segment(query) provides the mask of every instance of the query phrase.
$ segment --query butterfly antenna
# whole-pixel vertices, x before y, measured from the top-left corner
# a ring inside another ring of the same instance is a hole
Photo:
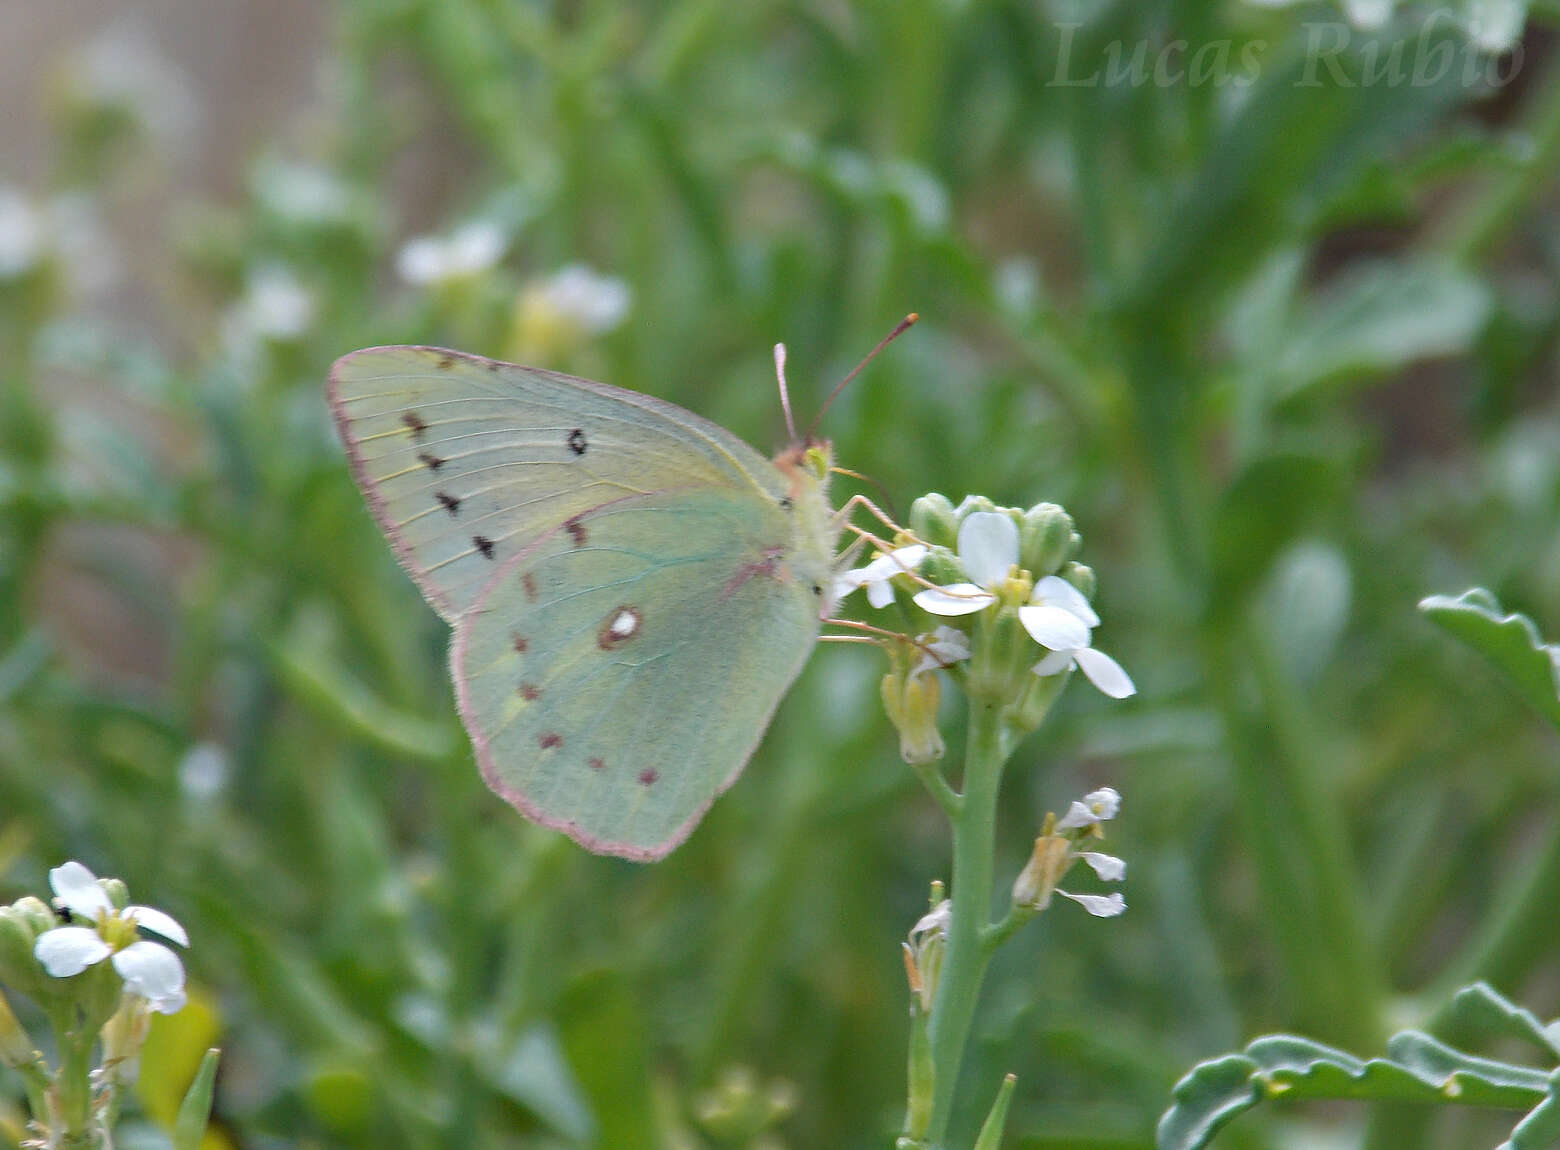
[[[784,343],[777,343],[774,347],[774,360],[781,402],[789,436],[793,443],[797,442],[797,437],[785,373],[786,349]]]
[[[830,466],[830,472],[851,477],[869,485],[875,489],[881,497],[891,519],[897,518],[891,497],[885,486],[875,478],[853,470],[836,466]],[[896,528],[898,524],[890,524]]]
[[[865,367],[869,362],[891,342],[919,320],[918,313],[910,313],[895,326],[834,389],[822,405],[809,428],[808,439],[815,432],[825,413],[839,394]]]

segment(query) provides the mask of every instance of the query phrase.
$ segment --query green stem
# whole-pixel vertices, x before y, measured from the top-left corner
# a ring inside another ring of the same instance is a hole
[[[927,1144],[941,1147],[948,1127],[959,1069],[969,1034],[988,958],[988,949],[981,944],[988,925],[993,878],[996,805],[1007,742],[999,704],[988,699],[971,699],[963,798],[953,819],[953,858],[950,919],[945,953],[928,1028],[935,1077],[933,1111]]]

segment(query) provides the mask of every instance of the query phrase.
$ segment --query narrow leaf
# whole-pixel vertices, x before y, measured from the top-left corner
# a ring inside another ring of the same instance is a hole
[[[220,1056],[219,1048],[212,1048],[207,1051],[179,1109],[172,1133],[173,1150],[199,1150],[209,1121],[216,1073]]]

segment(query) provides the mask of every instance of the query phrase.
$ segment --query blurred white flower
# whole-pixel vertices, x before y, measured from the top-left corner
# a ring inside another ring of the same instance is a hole
[[[104,222],[96,200],[88,194],[78,192],[58,196],[47,205],[49,234],[71,295],[81,299],[97,298],[115,288],[121,281],[123,266],[118,249]]]
[[[76,299],[91,299],[114,287],[120,278],[121,264],[114,242],[104,226],[95,199],[83,192],[67,193],[40,205],[14,186],[0,184],[0,280],[24,276],[48,260],[57,260],[68,293]]]
[[[527,289],[528,294],[534,291],[559,318],[574,325],[590,336],[602,334],[620,325],[628,314],[632,301],[632,291],[622,279],[599,274],[584,264],[572,264],[565,267],[547,279],[533,282]]]
[[[503,255],[508,245],[508,234],[493,221],[477,220],[462,225],[447,236],[423,235],[409,240],[399,251],[396,262],[397,271],[403,280],[417,286],[431,286],[476,275],[493,267]]]
[[[277,216],[294,223],[313,226],[336,225],[350,221],[353,214],[353,197],[350,188],[333,173],[318,166],[272,160],[261,165],[255,176],[256,195],[263,207]]]
[[[213,743],[201,743],[194,746],[185,754],[178,767],[178,778],[181,790],[188,799],[196,801],[208,801],[216,797],[226,788],[231,772],[228,756],[223,748]]]
[[[297,338],[307,330],[313,319],[315,307],[313,296],[289,270],[277,264],[260,268],[250,276],[243,302],[252,330],[263,337],[280,340]]]
[[[285,266],[270,264],[251,270],[246,277],[244,293],[233,305],[224,320],[223,332],[230,350],[241,356],[256,354],[264,342],[287,342],[299,339],[307,332],[315,317],[314,295]]]
[[[0,185],[0,280],[20,277],[35,268],[45,256],[48,246],[48,229],[45,217],[24,193],[10,185]]]
[[[106,28],[84,44],[64,65],[63,83],[67,97],[88,108],[122,109],[159,140],[183,145],[192,140],[199,121],[199,107],[186,77],[163,56],[143,29],[122,25]]]
[[[36,941],[34,954],[52,977],[69,978],[108,958],[129,991],[144,998],[153,1012],[175,1013],[185,1005],[184,972],[179,956],[162,944],[138,937],[137,928],[145,928],[187,948],[188,936],[180,924],[164,912],[145,906],[129,906],[117,911],[93,873],[79,862],[71,861],[49,871],[56,906],[69,915],[92,923],[93,927],[69,925],[43,932]]]

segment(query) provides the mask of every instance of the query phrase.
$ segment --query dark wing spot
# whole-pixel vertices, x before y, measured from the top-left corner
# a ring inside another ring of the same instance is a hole
[[[440,469],[446,461],[445,459],[438,457],[429,452],[420,452],[417,457],[419,461],[431,470],[436,471]]]
[[[571,536],[576,547],[583,547],[587,541],[587,533],[581,521],[582,516],[575,516],[566,521],[564,525]]]
[[[542,732],[538,737],[538,744],[543,749],[548,749],[560,747],[563,741],[561,735],[555,732]]]
[[[537,597],[537,587],[534,573],[527,572],[523,575],[522,584],[527,601],[535,601]]]
[[[660,779],[658,771],[653,768],[646,768],[637,775],[638,782],[647,787],[651,786]]]
[[[482,535],[475,535],[472,539],[474,546],[482,553],[484,557],[491,560],[494,556],[495,547],[493,541]]]
[[[446,351],[439,358],[437,362],[437,367],[442,370],[446,370],[454,366],[457,357],[454,353]]]
[[[513,638],[513,646],[515,651],[519,653],[525,653],[529,646],[528,639],[522,636],[516,635]]]
[[[593,757],[588,760],[588,766],[593,770],[602,770],[606,767],[604,761],[598,757]]]
[[[566,442],[571,451],[578,456],[582,456],[587,452],[588,444],[583,430],[576,428],[568,436]]]
[[[446,492],[440,491],[435,493],[435,498],[449,513],[452,517],[458,515],[461,499]]]
[[[534,701],[540,697],[541,693],[540,689],[531,683],[521,683],[518,688],[518,694],[524,699],[528,701]]]
[[[604,650],[614,650],[638,636],[642,630],[643,615],[636,607],[624,604],[609,612],[598,630],[598,646]]]
[[[414,439],[420,441],[427,425],[423,419],[414,412],[405,412],[400,418],[403,423],[410,431]]]
[[[788,496],[782,496],[779,501],[780,508],[789,512],[794,506],[794,501]]]

